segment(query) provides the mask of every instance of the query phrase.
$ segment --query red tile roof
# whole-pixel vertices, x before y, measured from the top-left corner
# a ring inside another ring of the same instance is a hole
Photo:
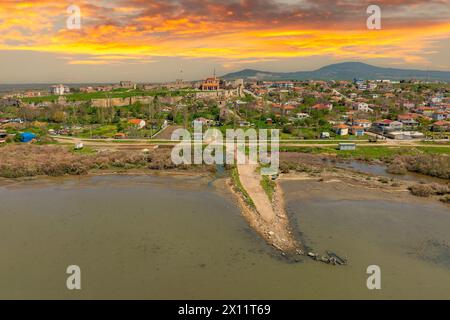
[[[438,121],[433,124],[435,126],[450,126],[450,121]]]
[[[416,119],[420,117],[420,115],[419,114],[411,113],[405,113],[407,114],[402,114],[398,115],[398,120],[399,120]]]
[[[334,128],[337,129],[343,129],[350,128],[346,125],[344,124],[337,124],[339,125],[335,125]]]
[[[141,119],[130,119],[129,122],[131,124],[140,125],[143,120]]]
[[[314,109],[321,110],[328,110],[329,108],[329,104],[324,104],[320,103],[322,104],[317,104],[311,107]]]

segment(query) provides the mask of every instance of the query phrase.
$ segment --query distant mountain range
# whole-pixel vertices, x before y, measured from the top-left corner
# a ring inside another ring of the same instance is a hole
[[[314,71],[304,71],[283,73],[279,72],[270,72],[248,69],[233,73],[226,74],[223,79],[237,79],[242,78],[246,79],[269,80],[352,80],[355,78],[366,80],[407,80],[411,79],[424,80],[436,80],[450,82],[450,72],[446,71],[431,71],[408,69],[385,68],[373,66],[368,64],[357,62],[345,62],[326,66]]]

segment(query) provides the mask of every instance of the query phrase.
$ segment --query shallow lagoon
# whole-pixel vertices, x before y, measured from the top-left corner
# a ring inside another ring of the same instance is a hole
[[[209,179],[196,177],[140,176],[111,176],[48,179],[6,184],[0,188],[0,298],[42,298],[209,299],[391,298],[449,298],[450,268],[449,258],[450,216],[447,206],[439,204],[416,205],[378,201],[336,201],[300,196],[301,182],[283,182],[288,210],[292,216],[294,227],[301,232],[306,244],[319,251],[329,249],[349,257],[350,265],[343,267],[333,267],[304,258],[302,263],[290,263],[283,259],[248,227],[227,190],[220,186],[222,179],[211,184]],[[376,292],[366,289],[366,267],[370,264],[379,264],[382,270],[382,290]],[[80,265],[82,272],[82,291],[66,290],[66,267],[72,264]]]

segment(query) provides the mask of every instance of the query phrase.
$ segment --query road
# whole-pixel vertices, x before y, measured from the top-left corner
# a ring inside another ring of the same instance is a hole
[[[159,145],[163,145],[172,146],[178,144],[179,142],[166,139],[151,140],[147,139],[136,139],[122,140],[106,139],[102,140],[96,139],[89,139],[61,136],[53,136],[51,137],[60,143],[65,143],[74,144],[77,142],[83,142],[84,145],[97,148],[120,149],[141,149],[153,147]],[[287,147],[336,147],[341,142],[356,142],[358,146],[371,147],[383,146],[390,147],[445,147],[450,148],[450,143],[442,144],[425,144],[420,141],[414,140],[386,140],[376,143],[371,143],[366,140],[359,140],[355,141],[349,140],[335,140],[330,143],[325,143],[324,140],[280,140],[280,146]],[[267,142],[270,146],[270,141]]]

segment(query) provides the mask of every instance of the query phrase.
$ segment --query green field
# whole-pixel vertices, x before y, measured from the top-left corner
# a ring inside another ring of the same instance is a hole
[[[154,90],[150,91],[134,90],[128,90],[118,89],[113,91],[107,92],[78,93],[74,93],[62,96],[69,102],[84,101],[89,101],[93,99],[114,98],[126,98],[136,96],[177,96],[184,95],[188,93],[193,92],[193,90],[179,90],[175,91],[165,90]],[[22,98],[22,101],[26,103],[35,103],[56,101],[60,96],[54,95],[50,95],[46,96],[27,98]]]
[[[450,155],[450,148],[446,147],[395,147],[379,146],[357,147],[357,149],[353,151],[341,151],[336,148],[338,147],[314,147],[280,146],[280,152],[294,152],[324,154],[333,154],[345,158],[353,158],[369,160],[373,160],[391,158],[397,155],[403,155],[419,153]]]

